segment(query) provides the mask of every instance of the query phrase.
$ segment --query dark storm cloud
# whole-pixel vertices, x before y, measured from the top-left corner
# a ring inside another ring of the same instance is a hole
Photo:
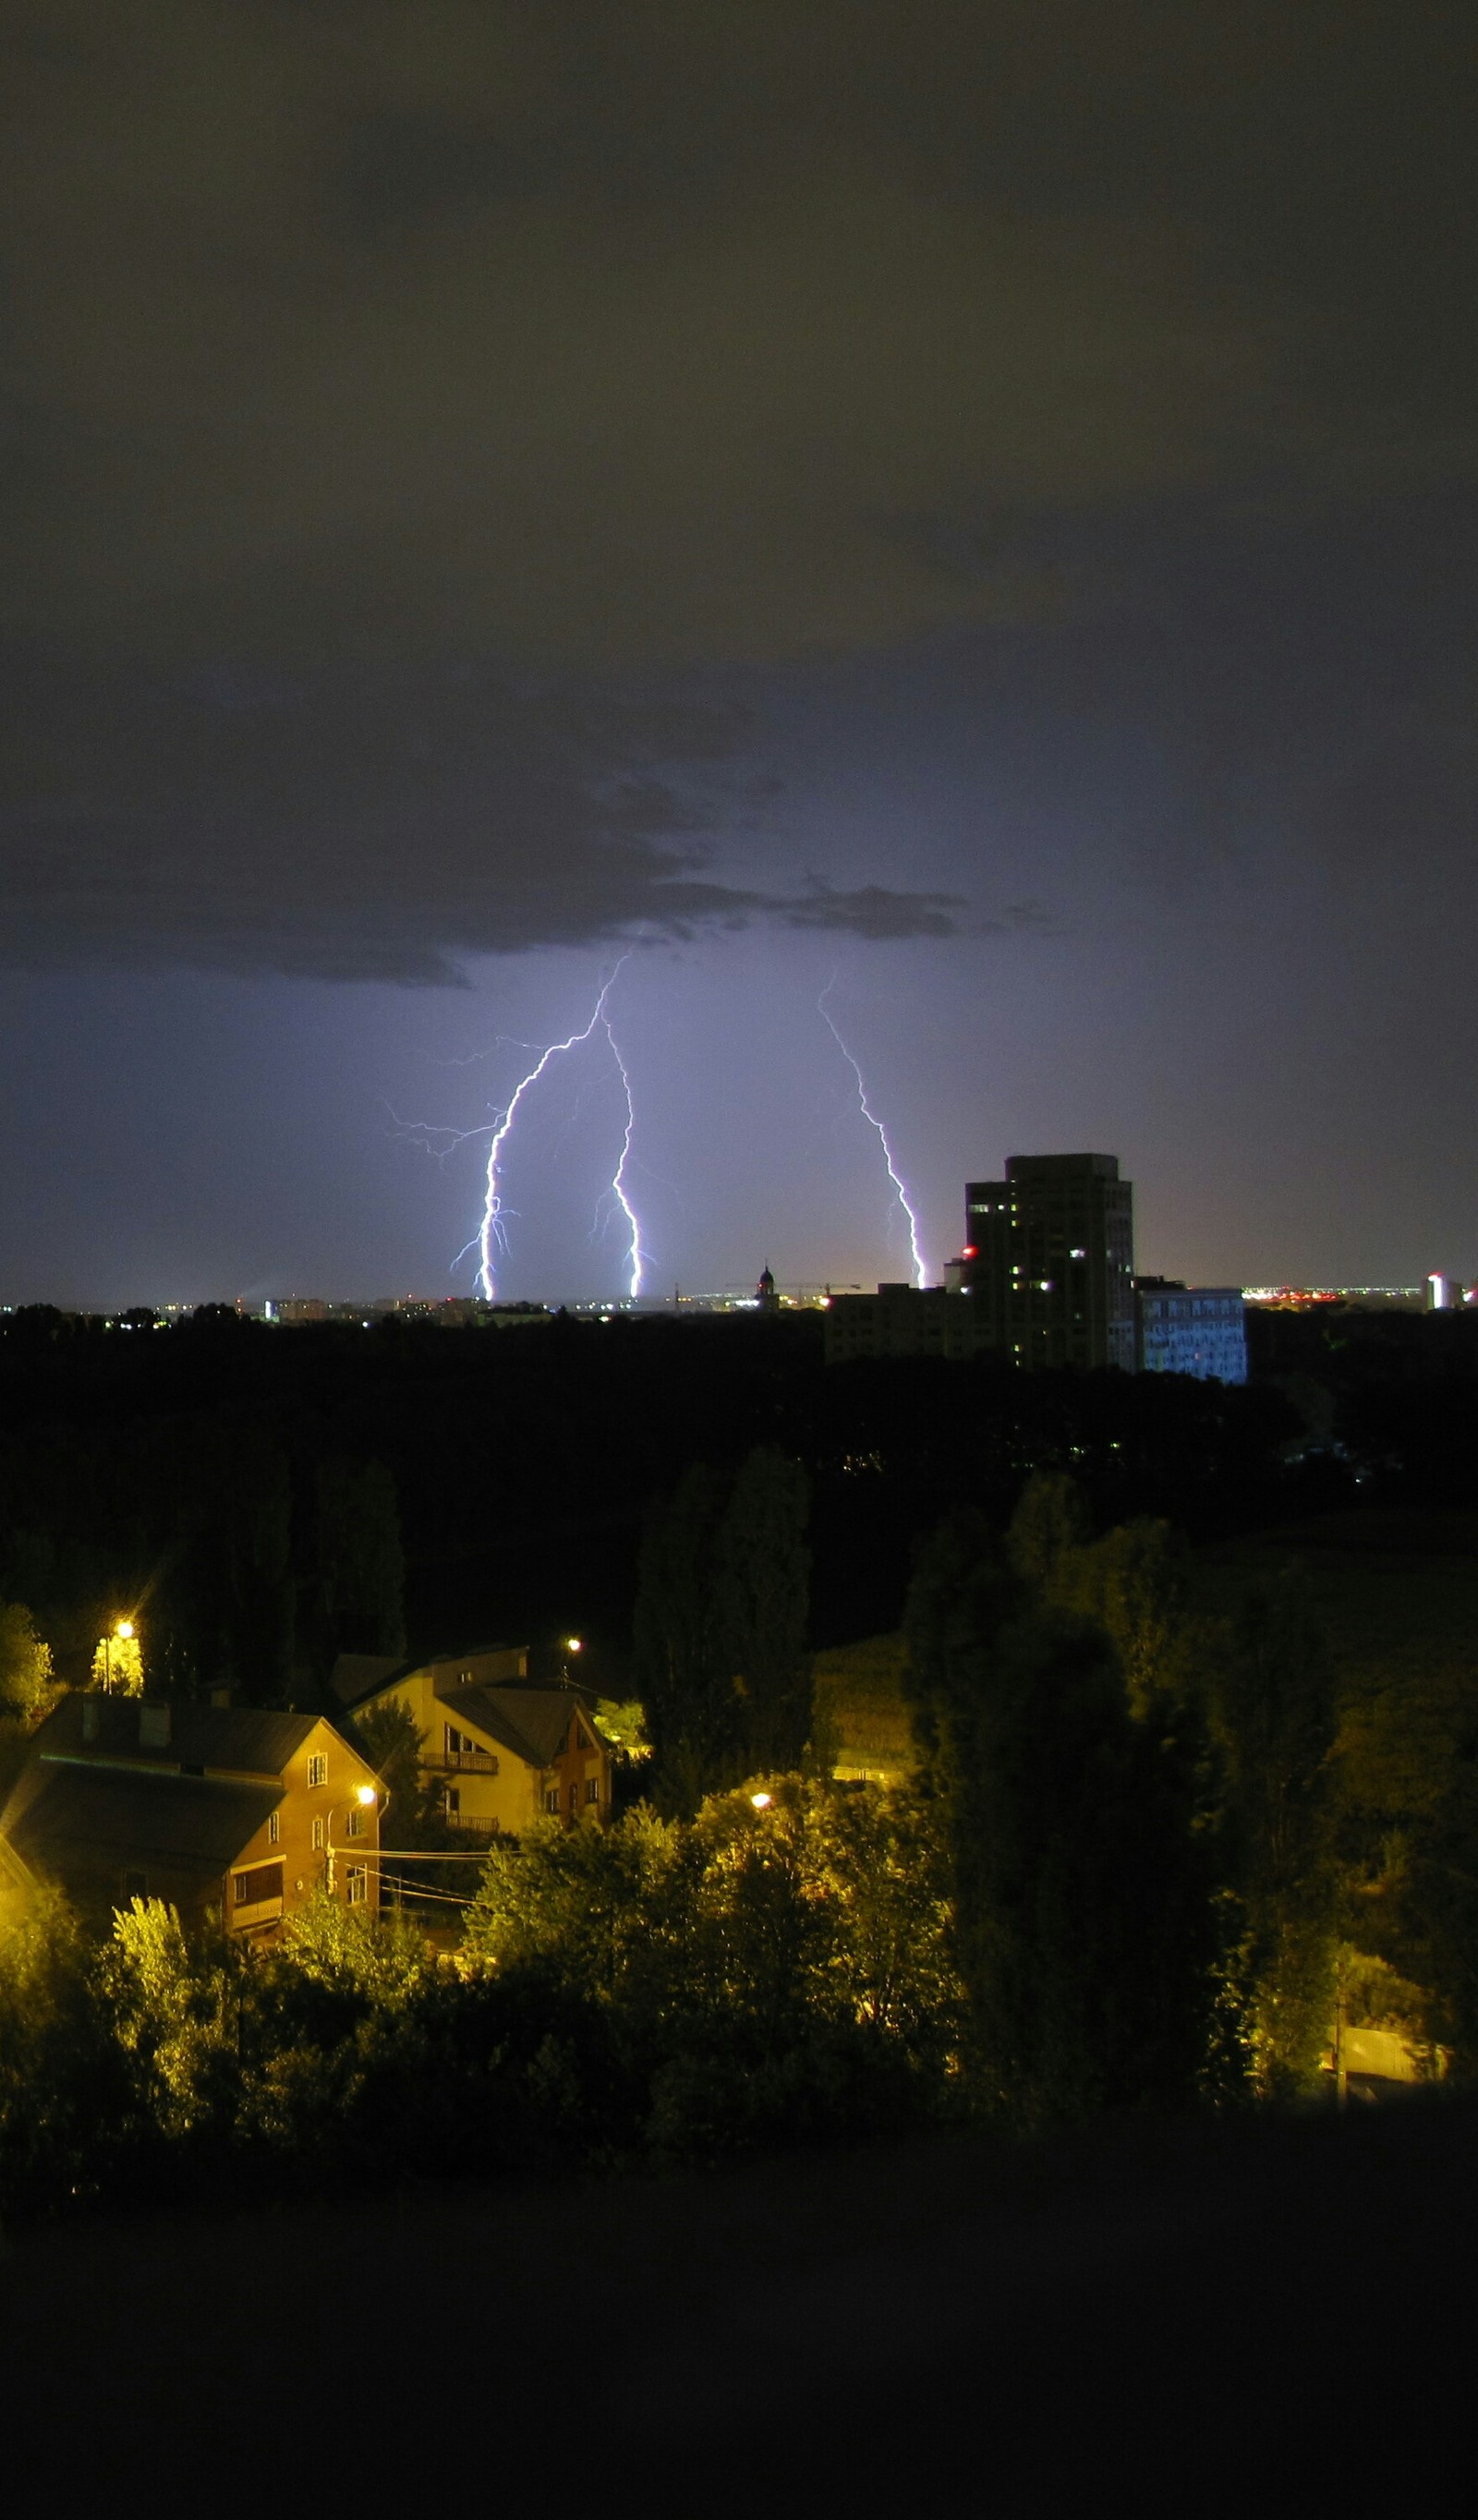
[[[752,737],[667,701],[684,672],[887,645],[951,625],[1039,619],[1062,602],[1061,579],[1022,563],[1013,539],[1029,520],[1247,488],[1297,499],[1312,473],[1346,497],[1470,463],[1459,184],[1464,11],[1318,7],[892,6],[463,0],[35,0],[13,9],[5,189],[9,370],[0,617],[18,671],[0,859],[13,956],[115,951],[329,972],[440,976],[449,956],[768,916],[877,937],[945,932],[958,909],[932,893],[716,882],[704,870]]]

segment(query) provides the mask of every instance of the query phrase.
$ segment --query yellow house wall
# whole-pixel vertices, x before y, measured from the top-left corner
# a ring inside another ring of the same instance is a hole
[[[444,1726],[453,1720],[449,1709],[435,1696],[436,1673],[429,1669],[412,1674],[374,1699],[375,1704],[395,1702],[409,1710],[422,1736],[424,1776],[457,1784],[461,1793],[461,1818],[481,1827],[519,1834],[527,1828],[542,1807],[540,1773],[481,1731],[470,1719],[460,1719],[456,1727],[499,1759],[497,1774],[468,1769],[453,1773],[425,1764],[444,1755]],[[488,1656],[473,1659],[490,1665],[505,1659],[515,1663],[513,1671],[478,1676],[519,1678],[522,1655],[511,1653],[508,1657]],[[444,1683],[456,1685],[458,1673],[468,1664],[437,1666]]]
[[[326,1881],[327,1850],[313,1848],[313,1820],[332,1821],[336,1895],[341,1903],[346,1901],[346,1869],[349,1863],[362,1863],[379,1853],[379,1806],[364,1812],[364,1833],[357,1841],[345,1838],[348,1810],[361,1784],[378,1785],[378,1779],[366,1761],[321,1718],[283,1771],[284,1796],[275,1813],[279,1833],[275,1842],[265,1821],[237,1858],[225,1879],[226,1924],[232,1923],[234,1872],[280,1860],[284,1867],[284,1916],[289,1915]],[[309,1759],[317,1753],[328,1757],[328,1781],[323,1787],[308,1786]],[[368,1861],[367,1904],[372,1912],[380,1905],[378,1865]]]

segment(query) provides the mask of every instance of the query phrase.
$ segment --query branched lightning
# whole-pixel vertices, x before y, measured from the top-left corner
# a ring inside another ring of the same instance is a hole
[[[628,1178],[635,1126],[635,1107],[630,1074],[614,1035],[607,1011],[608,995],[627,958],[624,954],[602,986],[588,1023],[565,1038],[544,1047],[490,1124],[472,1131],[421,1123],[398,1124],[441,1158],[472,1137],[488,1136],[483,1207],[479,1228],[464,1246],[453,1267],[470,1252],[477,1252],[476,1290],[488,1301],[496,1299],[498,1260],[509,1248],[506,1219],[515,1213],[504,1196],[501,1174],[504,1149],[525,1102],[556,1060],[589,1043],[599,1030],[605,1033],[620,1081],[626,1106],[620,1150],[612,1178],[601,1200],[620,1208],[627,1232],[628,1295],[635,1298],[642,1290],[644,1255],[639,1219],[629,1192]],[[598,1204],[596,1232],[601,1228],[601,1208]],[[533,1044],[519,1044],[532,1052]]]
[[[915,1283],[920,1289],[927,1283],[927,1265],[920,1246],[918,1219],[896,1164],[884,1124],[871,1106],[862,1069],[841,1034],[827,1003],[837,981],[834,973],[818,1000],[818,1009],[854,1076],[861,1114],[876,1133],[894,1192],[908,1224]]]

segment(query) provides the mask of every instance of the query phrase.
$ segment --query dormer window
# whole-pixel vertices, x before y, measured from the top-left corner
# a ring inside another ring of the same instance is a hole
[[[325,1752],[310,1753],[307,1763],[307,1784],[310,1789],[322,1787],[328,1783],[328,1758]]]

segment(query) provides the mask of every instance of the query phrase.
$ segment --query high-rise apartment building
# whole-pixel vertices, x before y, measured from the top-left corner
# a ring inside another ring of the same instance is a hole
[[[966,1187],[966,1231],[962,1277],[977,1308],[977,1342],[1024,1367],[1136,1367],[1132,1184],[1120,1179],[1118,1157],[1097,1153],[1010,1156],[1004,1181],[973,1183]]]

